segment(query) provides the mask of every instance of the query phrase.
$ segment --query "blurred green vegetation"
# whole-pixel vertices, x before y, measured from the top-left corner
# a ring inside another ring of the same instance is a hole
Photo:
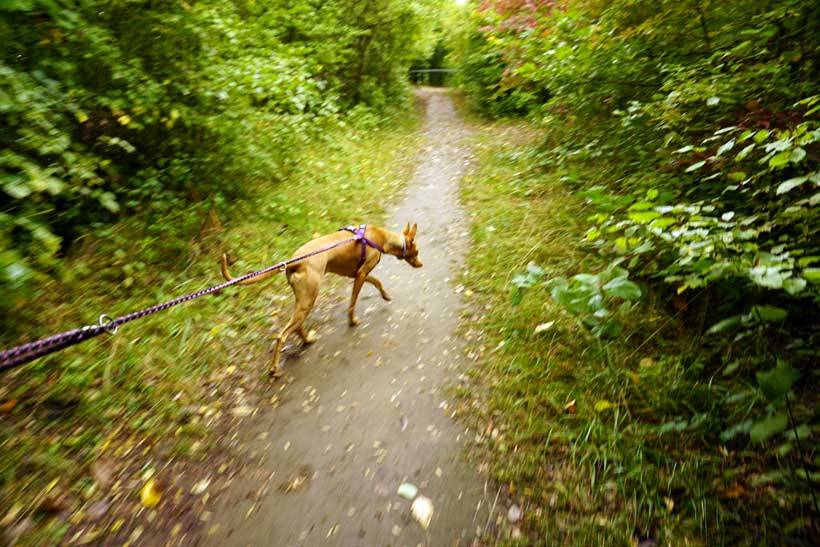
[[[536,469],[538,461],[569,456],[570,493],[579,496],[561,517],[540,523],[541,530],[601,538],[594,525],[585,531],[573,514],[601,515],[622,541],[652,537],[671,543],[754,543],[801,544],[819,536],[814,492],[820,477],[820,402],[818,392],[820,274],[820,176],[818,170],[820,127],[819,13],[814,1],[705,1],[493,0],[467,6],[452,36],[451,63],[461,67],[460,82],[473,109],[493,118],[522,118],[543,132],[532,143],[487,149],[481,174],[466,188],[478,219],[524,244],[502,252],[500,244],[487,245],[488,262],[513,269],[503,281],[474,279],[474,288],[491,302],[485,328],[502,348],[487,358],[497,372],[490,406],[521,439],[516,457],[501,456],[496,469],[500,479],[529,481],[549,499],[555,477]],[[568,415],[562,406],[577,398],[577,414]],[[530,395],[550,399],[546,405],[530,403]],[[479,246],[485,237],[478,224],[475,237]]]
[[[418,149],[416,109],[406,77],[411,61],[433,53],[438,2],[379,0],[365,4],[342,0],[278,3],[238,2],[186,2],[17,0],[0,4],[0,270],[0,347],[91,323],[103,312],[115,316],[220,282],[218,258],[225,250],[238,260],[232,270],[245,273],[286,257],[307,239],[349,223],[379,222],[385,205],[406,180]],[[138,491],[147,470],[159,470],[181,459],[219,458],[214,432],[223,427],[237,393],[248,393],[264,372],[269,337],[288,298],[260,297],[259,291],[230,290],[131,325],[114,336],[91,341],[5,374],[0,385],[0,506],[0,541],[37,545],[101,538],[120,545],[145,522],[130,517],[141,510]],[[101,460],[119,482],[102,484],[93,465]],[[110,505],[102,518],[87,519],[88,509],[101,500]],[[283,277],[263,288],[284,295],[290,292]]]
[[[153,524],[131,516],[143,512],[138,493],[145,470],[161,470],[181,460],[200,462],[213,471],[220,461],[219,435],[227,426],[233,405],[250,405],[269,384],[266,371],[271,335],[286,319],[292,299],[283,275],[256,287],[234,287],[129,325],[114,336],[99,338],[46,357],[6,374],[0,387],[0,453],[0,502],[8,512],[17,511],[5,533],[25,523],[22,545],[56,544],[67,532],[97,532],[106,544],[124,544],[136,527],[152,529],[163,538],[174,524],[161,525],[191,504],[174,505],[169,498]],[[221,282],[218,257],[225,251],[236,260],[231,270],[238,275],[281,260],[317,233],[328,233],[347,223],[378,222],[384,219],[384,207],[410,178],[419,146],[416,116],[403,110],[380,117],[380,125],[331,129],[302,148],[286,185],[263,180],[248,183],[246,198],[234,201],[217,215],[204,205],[168,216],[164,226],[146,225],[141,217],[123,219],[76,243],[61,266],[71,277],[44,285],[44,294],[14,316],[35,336],[90,322],[102,311],[115,316]],[[100,485],[93,465],[103,460],[119,483]],[[100,499],[112,504],[102,519],[89,519],[85,514]],[[54,497],[63,501],[58,512],[48,506]],[[262,396],[257,404],[264,409],[269,399]]]
[[[139,216],[159,231],[176,229],[166,218],[204,203],[218,211],[244,195],[252,182],[286,183],[299,158],[299,148],[315,136],[340,123],[373,123],[388,109],[407,104],[407,68],[413,59],[430,55],[435,45],[434,22],[439,4],[435,0],[354,2],[303,0],[281,4],[234,1],[184,2],[14,0],[0,5],[0,217],[0,298],[5,345],[14,333],[16,312],[38,296],[42,283],[69,275],[61,261],[80,238],[101,233],[118,218]]]

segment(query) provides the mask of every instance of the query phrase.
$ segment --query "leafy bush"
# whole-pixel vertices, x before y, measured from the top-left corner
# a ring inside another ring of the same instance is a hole
[[[355,107],[354,118],[363,118],[362,109],[371,109],[375,115],[406,100],[405,74],[411,60],[434,47],[428,25],[437,5],[430,0],[382,2],[367,10],[348,0],[317,3],[307,0],[278,5],[240,1],[195,3],[130,1],[57,3],[45,0],[6,1],[0,9],[0,148],[0,287],[3,317],[35,297],[41,282],[63,276],[60,260],[76,240],[92,230],[101,235],[105,226],[123,215],[141,214],[149,223],[162,225],[164,218],[199,201],[217,209],[242,194],[247,183],[256,180],[284,181],[295,166],[296,151],[308,138],[341,121]]]
[[[805,463],[817,457],[817,393],[810,386],[816,377],[820,283],[820,202],[818,166],[820,53],[816,4],[805,0],[767,2],[577,1],[568,2],[501,0],[480,3],[468,30],[480,36],[458,52],[467,78],[464,87],[493,114],[525,113],[549,132],[532,169],[567,174],[565,181],[590,207],[585,247],[639,277],[653,304],[663,306],[683,320],[694,343],[687,356],[662,356],[684,367],[676,383],[685,402],[653,401],[667,416],[663,431],[697,431],[706,444],[740,452],[752,445],[768,479],[754,484],[778,484],[791,494],[787,519],[805,510],[814,469]],[[579,318],[601,339],[606,331],[591,321],[606,296],[602,283],[585,274],[555,283],[552,299]],[[523,109],[510,108],[504,101],[511,92],[528,98]],[[804,441],[804,454],[795,454],[795,435]],[[518,278],[512,282],[517,291],[531,280]],[[771,526],[798,530],[783,520]],[[795,421],[787,420],[789,400]],[[631,320],[626,309],[620,324]]]

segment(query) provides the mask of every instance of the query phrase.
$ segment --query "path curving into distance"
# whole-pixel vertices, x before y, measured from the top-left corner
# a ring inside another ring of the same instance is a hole
[[[220,495],[203,539],[207,545],[231,546],[342,545],[470,545],[488,518],[484,481],[463,458],[464,428],[450,418],[452,403],[445,389],[467,364],[456,332],[461,304],[454,282],[462,271],[468,244],[467,218],[458,201],[458,183],[468,167],[470,152],[463,143],[470,132],[445,91],[427,88],[417,92],[425,104],[424,143],[413,178],[402,201],[391,211],[386,227],[399,231],[406,221],[417,223],[423,269],[415,269],[386,255],[374,271],[393,298],[392,303],[381,300],[376,289],[368,285],[363,290],[357,308],[360,326],[347,328],[346,309],[350,288],[328,297],[332,304],[316,307],[307,325],[318,326],[319,341],[303,351],[283,356],[286,378],[274,390],[280,406],[243,423],[238,433],[255,464],[241,472]],[[407,480],[434,503],[433,519],[426,532],[410,515],[411,502],[396,495],[397,487]]]

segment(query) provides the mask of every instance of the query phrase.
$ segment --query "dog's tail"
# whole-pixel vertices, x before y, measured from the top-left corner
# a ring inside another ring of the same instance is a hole
[[[277,270],[272,270],[258,276],[244,280],[237,284],[241,285],[253,284],[266,279],[280,272],[282,270],[276,269]],[[221,261],[221,271],[224,278],[228,281],[232,281],[234,278],[230,273],[228,269],[228,264],[227,255],[223,253]]]

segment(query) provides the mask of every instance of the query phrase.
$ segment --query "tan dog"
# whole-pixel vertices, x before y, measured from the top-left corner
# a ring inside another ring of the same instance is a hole
[[[325,273],[329,272],[354,279],[351,300],[348,310],[349,325],[354,326],[359,323],[355,316],[355,308],[359,293],[365,281],[375,286],[380,292],[383,299],[389,301],[390,297],[379,280],[369,274],[382,258],[380,251],[360,241],[352,241],[287,266],[286,274],[295,296],[295,305],[291,319],[277,337],[270,369],[272,375],[277,378],[282,374],[279,364],[282,349],[290,334],[295,330],[306,345],[316,341],[305,332],[304,322],[314,306]],[[408,223],[400,234],[375,226],[366,226],[364,233],[365,238],[380,247],[384,253],[395,256],[416,268],[423,267],[418,257],[419,252],[415,242],[417,225]],[[305,255],[352,237],[349,231],[341,230],[334,233],[319,237],[305,244],[294,253],[294,257]],[[239,284],[255,283],[276,274],[280,270],[276,270],[244,281]],[[227,256],[222,255],[222,274],[228,281],[233,279],[228,270]]]

